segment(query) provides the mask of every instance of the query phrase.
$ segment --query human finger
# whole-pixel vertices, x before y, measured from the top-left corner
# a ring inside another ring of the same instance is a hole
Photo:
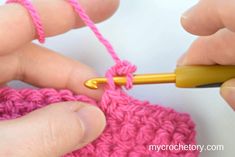
[[[225,82],[222,86],[220,90],[220,92],[225,101],[229,104],[234,111],[235,111],[235,79],[231,79],[231,80]]]
[[[226,2],[223,0],[200,0],[196,5],[191,8],[182,15],[181,22],[184,28],[189,32],[193,34],[204,36],[205,35],[209,35],[213,34],[222,28],[226,28],[234,32],[235,30],[235,15],[234,17],[235,11],[235,5],[234,0],[226,0]]]
[[[178,62],[178,65],[210,65],[214,64],[229,65],[235,65],[235,52],[234,54],[235,47],[235,43],[234,45],[235,39],[235,33],[227,29],[223,29],[210,36],[199,37],[198,39],[194,41],[190,47]]]
[[[12,3],[0,6],[0,39],[1,43],[0,50],[0,55],[12,52],[23,45],[24,45],[37,37],[34,25],[30,16],[25,8],[19,4]],[[47,37],[56,35],[64,33],[71,29],[84,26],[84,24],[78,15],[74,11],[70,4],[65,0],[33,0],[32,2],[39,14]],[[101,21],[111,16],[118,7],[119,0],[94,0],[90,1],[84,0],[80,0],[81,5],[84,7],[90,17],[96,22]]]
[[[63,103],[52,104],[46,107],[34,111],[27,115],[17,119],[13,120],[4,121],[0,122],[0,156],[34,157],[56,157],[61,156],[80,148],[86,145],[91,142],[99,136],[103,130],[105,126],[105,118],[103,113],[98,108],[85,103],[79,102],[61,102]]]
[[[39,46],[35,44],[28,44],[28,45],[9,55],[0,56],[0,73],[5,75],[1,75],[0,80],[0,84],[3,84],[9,81],[14,80],[20,80],[31,84],[36,86],[43,87],[48,87],[60,89],[65,88],[69,89],[76,93],[83,94],[87,95],[96,99],[100,99],[104,89],[101,88],[97,90],[92,90],[85,87],[84,83],[86,80],[97,76],[93,69],[84,64],[72,59],[66,57],[46,48]]]

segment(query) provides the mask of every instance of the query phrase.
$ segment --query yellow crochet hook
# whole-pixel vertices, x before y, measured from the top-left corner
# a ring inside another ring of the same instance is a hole
[[[214,65],[212,66],[187,66],[177,67],[176,70],[172,73],[150,74],[137,74],[133,76],[133,83],[134,85],[143,84],[150,84],[171,83],[175,83],[177,87],[184,88],[208,87],[218,87],[224,82],[230,79],[235,78],[235,66],[230,66]],[[88,80],[85,82],[85,86],[91,89],[96,89],[98,88],[100,84],[104,84],[107,83],[107,79],[103,77],[98,77],[100,78],[95,78]],[[120,86],[125,85],[127,80],[125,76],[120,76],[116,77],[113,77],[115,84],[120,85]]]

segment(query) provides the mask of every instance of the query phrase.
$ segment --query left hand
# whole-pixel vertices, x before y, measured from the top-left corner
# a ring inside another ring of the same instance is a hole
[[[12,80],[20,80],[39,87],[66,88],[71,90],[75,93],[84,94],[98,100],[102,97],[102,89],[96,90],[90,90],[84,87],[83,82],[88,79],[96,76],[93,69],[77,61],[58,54],[58,53],[33,43],[30,41],[36,38],[35,28],[29,15],[25,8],[18,4],[9,4],[0,6],[0,86]],[[101,110],[89,104],[78,102],[64,102],[56,104],[51,104],[48,106],[32,112],[25,116],[12,120],[0,121],[0,156],[9,157],[56,157],[61,156],[67,153],[80,148],[91,142],[101,134],[105,126],[105,117]],[[71,29],[84,26],[83,22],[75,13],[70,5],[66,0],[33,0],[32,2],[40,14],[45,30],[46,36],[54,36],[65,32]],[[118,0],[93,0],[95,1],[79,0],[92,19],[97,22],[101,21],[112,15],[118,6]]]

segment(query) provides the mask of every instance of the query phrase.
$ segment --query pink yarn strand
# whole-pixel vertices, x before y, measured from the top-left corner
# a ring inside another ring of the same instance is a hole
[[[112,68],[110,68],[106,74],[106,76],[108,79],[109,86],[113,89],[115,89],[115,85],[113,81],[113,76],[126,76],[127,80],[126,89],[130,89],[133,85],[132,80],[133,78],[132,73],[136,72],[136,67],[128,62],[126,61],[121,61],[110,42],[104,37],[94,23],[86,13],[86,12],[82,7],[77,0],[69,0],[67,1],[71,4],[75,11],[80,17],[83,21],[93,32],[98,39],[105,47],[115,62],[117,64]],[[7,3],[19,3],[23,5],[28,11],[32,18],[32,20],[35,26],[39,39],[39,40],[42,44],[45,40],[45,35],[41,20],[40,19],[39,15],[36,10],[30,2],[31,1],[25,0],[8,0]]]
[[[105,114],[107,122],[106,128],[100,137],[85,147],[65,155],[63,157],[127,157],[198,157],[200,151],[194,150],[169,150],[153,151],[149,150],[149,145],[176,145],[178,144],[187,146],[196,144],[195,136],[196,134],[195,125],[188,114],[179,113],[171,109],[152,104],[146,101],[141,101],[128,96],[121,88],[116,86],[113,80],[113,76],[127,76],[127,81],[126,88],[129,89],[132,87],[132,82],[133,74],[136,70],[136,66],[132,65],[127,61],[121,61],[114,50],[111,44],[105,39],[77,1],[78,0],[69,0],[69,1],[81,18],[91,29],[100,41],[107,49],[116,63],[116,64],[107,71],[106,76],[109,80],[101,101],[94,100],[84,95],[78,95],[68,90],[42,89],[24,89],[18,90],[7,88],[0,89],[0,121],[5,120],[18,118],[27,114],[37,109],[60,102],[76,101],[80,101],[94,105],[100,108]],[[29,12],[34,22],[40,41],[43,42],[45,37],[43,28],[38,14],[29,1],[25,0],[8,0],[8,2],[17,2],[22,4]]]
[[[86,13],[86,12],[80,5],[77,1],[78,0],[68,0],[73,7],[76,12],[77,13],[78,13],[80,17],[83,21],[94,33],[101,43],[105,46],[107,50],[110,54],[116,63],[120,62],[121,61],[119,57],[117,55],[113,47],[107,39],[105,39],[105,37],[101,34],[99,30],[95,25],[94,23]]]
[[[6,4],[7,3],[19,3],[25,7],[28,11],[30,15],[35,26],[36,32],[38,36],[38,39],[40,43],[44,43],[45,41],[45,35],[43,26],[39,15],[34,7],[30,1],[26,0],[7,0]]]
[[[78,0],[68,0],[68,1],[73,7],[76,12],[87,26],[92,30],[95,35],[99,40],[106,48],[109,53],[112,57],[113,59],[116,63],[116,65],[115,65],[107,71],[106,75],[110,89],[114,90],[116,88],[113,80],[113,76],[126,76],[127,78],[126,89],[131,89],[133,85],[133,77],[132,72],[133,74],[136,70],[136,66],[130,64],[129,62],[125,61],[121,61],[110,42],[101,34],[99,30],[95,25],[94,23],[86,13],[86,12],[82,7],[77,1]]]

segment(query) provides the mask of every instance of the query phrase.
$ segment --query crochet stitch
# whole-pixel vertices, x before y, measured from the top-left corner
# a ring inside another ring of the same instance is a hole
[[[164,108],[158,105],[153,105],[146,101],[145,102],[137,100],[127,95],[124,91],[120,89],[113,91],[106,92],[102,102],[97,102],[83,95],[76,95],[67,90],[41,89],[37,90],[29,89],[18,90],[7,88],[0,89],[0,120],[10,119],[19,117],[37,109],[53,103],[67,101],[83,101],[97,106],[105,113],[107,121],[107,125],[104,131],[100,137],[92,143],[81,149],[63,157],[145,157],[196,157],[199,153],[196,151],[185,151],[181,150],[177,151],[149,151],[148,146],[152,144],[157,145],[172,145],[179,144],[184,145],[195,144],[195,133],[194,128],[195,126],[188,114],[180,114],[169,108]]]
[[[113,58],[116,64],[107,71],[106,76],[109,80],[107,85],[105,87],[105,91],[100,102],[98,102],[84,95],[77,95],[68,90],[42,89],[37,90],[33,89],[25,89],[19,90],[8,88],[0,89],[0,120],[12,119],[20,117],[32,111],[53,103],[67,101],[83,101],[98,106],[105,114],[107,122],[107,126],[101,136],[95,141],[83,148],[66,155],[64,157],[150,157],[197,157],[199,153],[198,151],[188,150],[180,150],[152,151],[148,149],[148,145],[175,145],[179,144],[184,145],[192,145],[196,143],[195,138],[195,126],[189,115],[187,114],[178,113],[172,109],[162,107],[158,105],[153,105],[146,101],[141,101],[128,96],[121,87],[116,86],[111,77],[118,75],[118,76],[123,75],[127,77],[126,89],[130,89],[132,86],[132,75],[136,70],[135,66],[126,61],[121,61],[114,50],[112,46],[102,35],[94,24],[87,15],[83,9],[76,0],[68,0],[68,1],[79,15],[86,25],[90,27],[100,41],[107,49],[110,54]]]

